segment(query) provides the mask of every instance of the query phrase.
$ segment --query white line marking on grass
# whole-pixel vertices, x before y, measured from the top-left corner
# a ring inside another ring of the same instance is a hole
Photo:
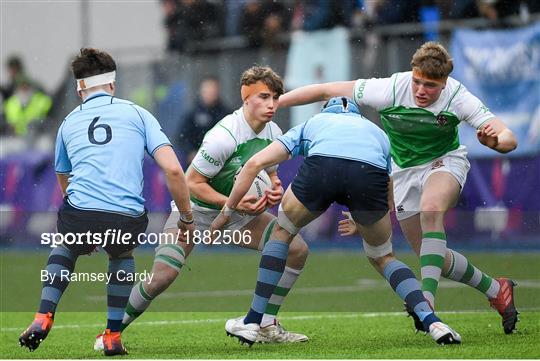
[[[363,318],[406,316],[405,312],[361,312],[359,313],[332,313],[311,315],[285,316],[279,317],[281,321],[300,320],[338,319]],[[134,322],[130,327],[154,326],[192,324],[225,323],[226,317],[221,318],[207,319],[170,320],[154,321],[146,321]],[[56,325],[53,329],[76,329],[99,328],[104,327],[105,323],[98,324],[76,324]],[[442,311],[436,313],[438,314],[463,314],[486,313],[491,311],[479,310],[465,310],[461,311]],[[8,328],[2,328],[0,332],[4,332],[23,331],[18,327],[12,327]],[[540,311],[538,307],[519,309],[524,312]]]
[[[373,279],[357,279],[356,285],[342,286],[331,286],[313,287],[293,288],[292,292],[295,294],[334,293],[343,292],[358,292],[367,290],[382,289],[390,289],[388,284],[385,280]],[[160,299],[199,298],[249,296],[253,295],[254,289],[240,289],[238,290],[225,290],[203,291],[194,291],[172,292],[164,293],[159,296]],[[540,281],[536,280],[516,280],[519,288],[540,288]],[[439,284],[439,288],[452,288],[469,287],[465,285],[457,282],[443,280]],[[86,299],[93,301],[102,301],[107,298],[104,294],[99,296],[87,296]]]

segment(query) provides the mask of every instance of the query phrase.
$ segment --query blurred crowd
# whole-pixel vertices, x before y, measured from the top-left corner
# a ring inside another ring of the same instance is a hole
[[[402,23],[452,19],[461,19],[483,17],[490,20],[494,26],[504,26],[504,18],[514,15],[526,17],[531,13],[540,12],[540,1],[536,0],[355,0],[161,0],[165,18],[165,24],[168,34],[168,49],[172,51],[187,52],[196,51],[198,42],[208,39],[242,35],[247,37],[251,47],[268,46],[276,45],[277,35],[297,30],[312,31],[332,28],[339,25],[351,28],[368,29],[375,26]]]
[[[196,52],[199,44],[212,39],[244,36],[251,48],[283,46],[279,35],[298,30],[311,31],[330,29],[338,26],[367,31],[381,25],[453,19],[487,18],[494,27],[506,26],[505,18],[516,15],[526,22],[531,13],[540,13],[540,0],[312,0],[160,0],[164,15],[164,25],[168,33],[167,44],[168,50],[185,53]],[[4,64],[8,73],[7,82],[0,84],[0,133],[2,148],[0,156],[30,148],[52,151],[56,129],[65,110],[57,111],[62,102],[58,94],[47,94],[43,87],[31,78],[20,56],[11,55]],[[220,85],[217,77],[209,76],[201,81],[196,103],[179,116],[177,130],[179,135],[171,140],[186,155],[189,162],[198,148],[205,133],[215,125],[221,118],[232,110],[220,97]]]
[[[6,66],[8,77],[8,82],[0,86],[0,91],[1,95],[0,100],[1,109],[0,116],[0,136],[2,136],[2,152],[9,150],[17,151],[26,148],[30,145],[35,145],[41,141],[45,142],[44,148],[50,149],[51,141],[49,136],[47,136],[50,132],[47,122],[53,103],[52,97],[45,92],[42,86],[30,77],[26,71],[23,61],[19,56],[13,55],[7,59]]]

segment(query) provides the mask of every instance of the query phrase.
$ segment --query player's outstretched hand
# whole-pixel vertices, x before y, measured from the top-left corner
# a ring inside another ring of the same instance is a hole
[[[357,227],[355,222],[352,217],[351,213],[349,212],[342,211],[342,215],[346,217],[346,218],[340,221],[339,220],[338,228],[338,232],[339,232],[341,236],[348,236],[357,233]]]
[[[236,210],[239,212],[251,215],[256,215],[260,214],[266,210],[267,205],[268,201],[268,197],[266,195],[257,200],[255,196],[251,195],[245,195],[236,207]]]
[[[280,179],[276,179],[272,186],[272,190],[266,190],[266,195],[268,199],[268,207],[270,208],[278,204],[281,200],[283,196],[284,192]]]
[[[493,128],[491,124],[489,124],[476,131],[478,132],[477,133],[477,137],[480,143],[492,149],[498,146],[498,137],[496,132]]]

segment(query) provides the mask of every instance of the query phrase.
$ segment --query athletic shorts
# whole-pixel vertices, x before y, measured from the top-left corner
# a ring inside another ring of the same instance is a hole
[[[203,207],[191,202],[191,206],[194,220],[195,229],[200,231],[209,230],[212,222],[218,216],[220,212],[219,210]],[[257,216],[237,213],[239,212],[234,212],[231,217],[230,221],[227,225],[227,229],[234,230],[240,230],[255,218]],[[164,230],[175,228],[177,228],[177,223],[179,219],[179,212],[173,200],[171,203],[171,212],[164,226]]]
[[[114,258],[137,247],[139,244],[137,241],[140,234],[145,232],[148,224],[148,220],[146,212],[142,215],[137,217],[132,217],[116,213],[112,213],[101,211],[94,211],[78,209],[69,204],[67,197],[58,212],[57,228],[58,232],[65,235],[69,233],[76,234],[85,234],[90,231],[93,237],[89,243],[86,238],[81,238],[81,242],[66,242],[70,239],[66,236],[64,246],[79,255],[91,253],[98,246],[102,246],[105,251]],[[125,235],[130,234],[128,243],[128,238],[124,238],[125,242],[117,242],[118,237],[114,238],[111,231],[115,231],[115,235]],[[97,234],[101,235],[101,240],[105,239],[106,230],[110,230],[107,238],[108,242],[106,244],[98,243],[98,239],[94,236]]]
[[[444,155],[425,164],[401,169],[397,164],[393,163],[394,199],[396,207],[396,215],[398,220],[403,220],[419,213],[423,187],[429,176],[437,172],[446,172],[452,174],[458,182],[461,188],[464,186],[470,166],[470,164],[466,157],[467,154],[466,147],[461,146],[457,149],[449,152]]]
[[[302,164],[291,186],[294,194],[301,203],[309,210],[313,212],[324,212],[334,202],[346,206],[359,224],[370,225],[381,219],[388,211],[388,188],[389,176],[387,171],[364,162],[331,157],[315,156],[309,156]]]
[[[191,202],[191,206],[194,220],[195,229],[202,233],[206,230],[210,230],[211,222],[219,215],[220,211],[214,209],[203,207]],[[230,222],[227,224],[226,229],[232,231],[241,230],[254,219],[258,216],[243,214],[237,212],[233,212]],[[171,201],[171,212],[164,226],[164,230],[177,228],[177,223],[179,219],[179,213],[174,201]],[[263,233],[262,241],[259,242],[258,249],[262,250],[265,244],[269,239],[275,220],[271,220],[267,225]]]

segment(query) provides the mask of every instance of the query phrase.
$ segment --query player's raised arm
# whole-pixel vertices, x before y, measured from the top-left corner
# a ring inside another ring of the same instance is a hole
[[[343,81],[339,82],[333,82],[309,85],[297,88],[280,96],[279,101],[279,107],[287,107],[312,103],[318,101],[327,100],[332,97],[343,96],[352,97],[355,83],[355,81]]]
[[[502,153],[507,153],[513,150],[517,147],[517,141],[513,133],[502,120],[501,120],[484,105],[481,100],[469,92],[466,88],[462,87],[454,106],[461,120],[465,121],[470,125],[477,129],[477,138],[479,142],[485,146]]]
[[[481,128],[477,130],[477,137],[480,143],[501,153],[507,153],[517,148],[517,141],[512,131],[508,128],[504,122],[497,118],[493,118],[484,124]]]

